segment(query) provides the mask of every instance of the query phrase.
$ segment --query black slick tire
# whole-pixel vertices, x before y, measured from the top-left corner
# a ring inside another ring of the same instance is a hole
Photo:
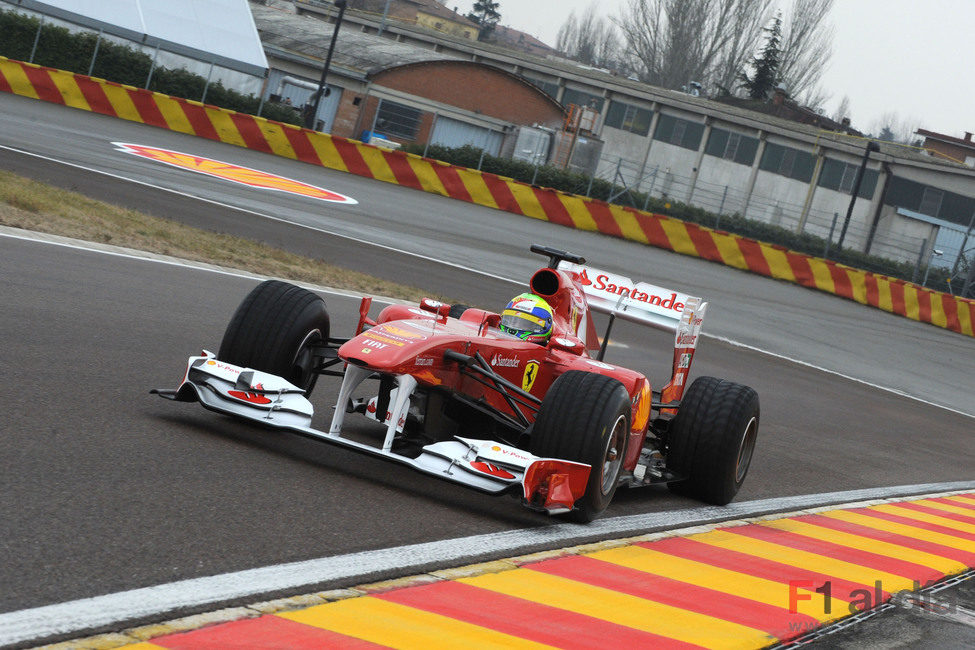
[[[595,373],[576,371],[568,371],[557,378],[547,393],[537,415],[531,434],[530,450],[534,455],[586,463],[592,466],[585,495],[576,502],[574,510],[566,516],[572,520],[587,523],[598,517],[608,506],[617,488],[630,426],[631,405],[628,393],[617,379]]]
[[[310,393],[318,376],[312,371],[316,363],[311,351],[314,346],[328,341],[330,321],[324,300],[310,291],[282,281],[269,280],[261,283],[246,296],[229,322],[217,355],[219,359],[231,364],[263,371],[280,376]]]
[[[757,438],[760,413],[759,397],[751,387],[712,377],[700,377],[693,382],[684,395],[677,414],[670,424],[667,440],[668,446],[666,460],[668,469],[688,478],[668,484],[671,491],[715,505],[726,505],[736,496],[747,474]]]

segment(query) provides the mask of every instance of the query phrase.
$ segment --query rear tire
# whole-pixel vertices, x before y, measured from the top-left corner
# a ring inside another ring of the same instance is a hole
[[[711,377],[700,377],[691,384],[682,400],[677,414],[670,424],[668,436],[667,468],[676,473],[686,475],[687,479],[667,484],[671,491],[717,505],[726,505],[735,497],[748,472],[757,437],[760,413],[759,397],[751,387]]]
[[[217,356],[221,360],[231,364],[259,370],[282,377],[310,394],[318,375],[313,371],[318,362],[311,352],[314,346],[328,342],[330,323],[324,299],[309,291],[285,282],[270,280],[261,283],[248,294],[237,309],[227,327]]]
[[[587,523],[599,516],[609,504],[617,488],[630,427],[631,406],[629,396],[623,385],[614,378],[594,373],[578,371],[568,371],[557,378],[547,393],[537,415],[532,432],[530,450],[534,455],[581,462],[592,466],[585,495],[575,503],[575,509],[567,515],[571,520]]]

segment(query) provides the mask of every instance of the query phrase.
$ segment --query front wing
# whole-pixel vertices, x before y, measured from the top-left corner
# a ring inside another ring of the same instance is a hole
[[[202,356],[189,358],[183,381],[177,389],[156,389],[150,392],[175,401],[197,401],[209,410],[238,417],[266,426],[290,431],[399,463],[431,476],[490,494],[508,493],[520,496],[526,506],[553,514],[568,512],[585,492],[591,466],[573,461],[538,457],[500,442],[459,437],[426,445],[416,458],[397,454],[386,444],[381,448],[341,437],[340,431],[326,432],[312,428],[313,407],[301,389],[278,376],[221,362],[210,352],[204,351]]]

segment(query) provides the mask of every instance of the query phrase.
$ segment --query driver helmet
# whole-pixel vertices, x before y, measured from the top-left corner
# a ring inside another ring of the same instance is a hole
[[[531,293],[523,293],[512,299],[501,313],[500,329],[505,332],[527,341],[541,344],[545,344],[551,335],[553,324],[553,313],[551,307],[543,298]]]

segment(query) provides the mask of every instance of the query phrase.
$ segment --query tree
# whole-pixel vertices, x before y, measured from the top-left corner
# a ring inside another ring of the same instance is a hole
[[[742,86],[747,92],[750,99],[763,100],[768,99],[770,94],[778,84],[780,78],[779,71],[781,54],[781,18],[777,15],[766,30],[767,34],[765,44],[761,52],[752,60],[751,65],[754,71],[750,77],[746,72],[741,73]]]
[[[762,45],[764,28],[770,23],[777,0],[628,0],[614,21],[625,39],[625,50],[629,52],[642,80],[662,87],[678,89],[692,81],[699,81],[711,94],[717,89],[731,94],[736,89],[741,75]],[[793,0],[790,11],[782,22],[778,76],[794,97],[805,96],[804,102],[820,105],[827,99],[815,87],[831,54],[831,31],[825,20],[834,0]]]
[[[692,81],[700,82],[705,86],[732,86],[744,62],[751,56],[760,41],[762,26],[767,23],[772,0],[629,0],[614,21],[622,33],[628,50],[634,58],[641,77],[645,82],[668,88],[678,89]]]
[[[915,133],[919,126],[920,120],[914,117],[902,118],[897,111],[889,111],[872,121],[869,126],[868,132],[876,135],[877,139],[900,144],[915,146],[919,146],[918,138]]]
[[[620,38],[613,25],[606,19],[596,14],[597,4],[593,3],[585,11],[579,20],[573,11],[560,28],[557,34],[555,48],[566,56],[581,63],[598,67],[621,69],[629,68],[621,60],[619,44]]]
[[[779,66],[780,79],[786,86],[790,95],[801,100],[806,105],[822,104],[825,100],[822,91],[816,88],[832,54],[832,27],[826,20],[832,8],[834,0],[793,0],[783,36]]]
[[[487,40],[495,28],[502,15],[498,12],[499,2],[491,0],[478,0],[473,4],[472,11],[465,16],[480,27],[479,40]]]

